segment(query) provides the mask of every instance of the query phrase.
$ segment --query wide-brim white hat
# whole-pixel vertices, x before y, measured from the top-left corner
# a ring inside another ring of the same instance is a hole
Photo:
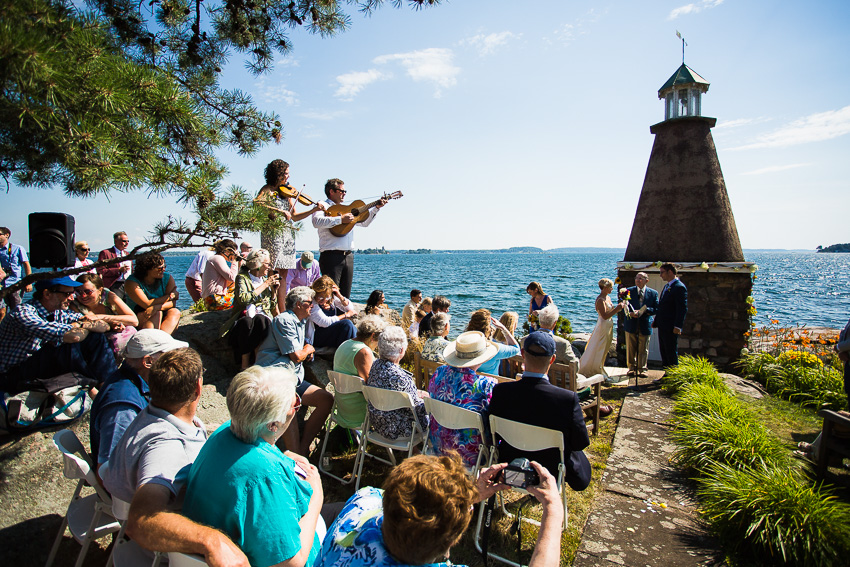
[[[498,347],[486,339],[483,333],[479,331],[468,331],[459,335],[456,340],[450,343],[443,351],[443,357],[447,365],[459,368],[474,366],[479,365],[489,360],[495,356],[498,351]]]

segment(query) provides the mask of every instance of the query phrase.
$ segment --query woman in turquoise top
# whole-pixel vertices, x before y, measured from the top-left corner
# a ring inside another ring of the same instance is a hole
[[[479,309],[473,313],[465,331],[478,331],[484,334],[489,341],[492,337],[495,329],[498,329],[508,342],[508,344],[497,343],[493,343],[498,349],[497,353],[489,360],[481,365],[477,372],[494,375],[498,375],[500,361],[520,354],[520,348],[512,333],[507,330],[503,324],[491,316],[491,312],[486,309]]]
[[[138,315],[139,323],[138,329],[152,328],[159,329],[172,334],[179,324],[180,312],[176,305],[179,295],[173,278],[165,272],[166,264],[164,258],[159,253],[149,253],[136,260],[133,274],[126,279],[125,290],[128,306]]]
[[[323,493],[318,471],[305,458],[290,452],[282,453],[275,445],[301,406],[295,391],[297,379],[291,371],[282,368],[254,366],[236,375],[227,391],[227,404],[232,420],[223,425],[207,440],[190,469],[182,513],[193,520],[220,530],[244,551],[252,567],[267,567],[285,562],[288,567],[312,566],[320,548],[325,526],[321,517]]]
[[[364,383],[368,380],[370,369],[375,359],[373,351],[377,346],[380,334],[386,325],[385,321],[376,315],[367,315],[360,320],[357,326],[357,336],[342,343],[335,352],[333,370],[342,373],[354,376],[359,376]],[[335,394],[337,406],[337,418],[342,420],[344,427],[359,427],[363,423],[367,407],[362,392],[346,394]]]

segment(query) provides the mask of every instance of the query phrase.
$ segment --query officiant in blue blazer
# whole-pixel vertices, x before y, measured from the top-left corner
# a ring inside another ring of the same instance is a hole
[[[659,342],[662,364],[665,368],[678,365],[678,336],[681,335],[687,310],[687,287],[677,278],[677,270],[674,265],[667,263],[660,267],[660,276],[666,283],[659,297],[658,308],[652,326],[658,329]]]
[[[658,309],[658,292],[647,286],[649,276],[643,272],[639,272],[635,277],[635,286],[627,288],[630,297],[628,301],[630,308],[625,316],[624,329],[626,333],[628,376],[647,377],[647,362],[650,338],[652,331],[651,322]]]

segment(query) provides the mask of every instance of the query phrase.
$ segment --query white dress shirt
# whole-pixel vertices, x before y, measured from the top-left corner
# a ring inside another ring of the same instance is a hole
[[[314,227],[318,229],[320,252],[333,250],[344,251],[349,251],[353,249],[353,229],[345,235],[339,238],[331,233],[330,228],[342,224],[341,216],[329,217],[324,211],[318,210],[312,214],[312,223]],[[378,207],[370,209],[368,218],[359,224],[364,227],[368,226],[373,220],[377,213]],[[329,208],[337,204],[331,200],[327,198],[325,202]]]

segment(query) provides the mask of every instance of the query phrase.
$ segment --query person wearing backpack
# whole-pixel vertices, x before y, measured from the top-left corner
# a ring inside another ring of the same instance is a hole
[[[83,285],[66,276],[37,281],[33,298],[10,311],[0,323],[0,390],[13,395],[26,390],[43,390],[43,381],[73,371],[100,384],[116,370],[115,358],[104,333],[114,328],[104,320],[92,320],[82,314],[68,310],[76,288]]]

